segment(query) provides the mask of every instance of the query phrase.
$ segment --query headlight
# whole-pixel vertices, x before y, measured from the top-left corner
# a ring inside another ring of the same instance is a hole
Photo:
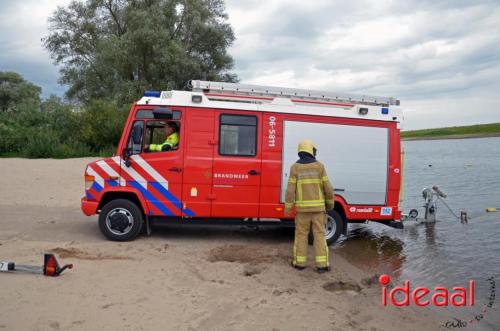
[[[89,190],[93,184],[95,179],[94,176],[89,175],[85,174],[85,190]]]

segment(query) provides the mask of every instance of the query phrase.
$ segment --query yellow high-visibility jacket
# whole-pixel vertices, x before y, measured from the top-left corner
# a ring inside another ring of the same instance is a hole
[[[149,146],[149,150],[155,152],[161,152],[164,145],[169,145],[172,150],[178,144],[179,140],[179,136],[177,132],[173,132],[173,133],[169,135],[163,144],[152,144]]]
[[[295,203],[297,212],[321,212],[334,207],[334,191],[326,172],[324,165],[320,162],[316,162],[304,164],[296,163],[291,166],[289,178],[286,192],[285,203],[285,211],[289,212]]]

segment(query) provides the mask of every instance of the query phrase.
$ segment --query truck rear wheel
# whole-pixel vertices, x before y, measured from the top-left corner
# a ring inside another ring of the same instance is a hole
[[[337,211],[333,210],[329,210],[327,213],[327,219],[325,227],[325,234],[326,240],[328,245],[331,245],[337,241],[343,231],[343,227],[345,226],[344,221],[341,215]]]
[[[343,232],[343,227],[346,225],[342,217],[338,212],[334,210],[329,210],[331,211],[327,211],[327,218],[325,226],[325,238],[329,246],[335,243]],[[313,244],[314,240],[312,230],[309,234],[309,244]]]
[[[102,233],[109,239],[115,241],[129,241],[135,239],[141,231],[143,224],[143,219],[141,211],[136,204],[126,199],[117,199],[109,202],[104,205],[99,216],[99,226]]]

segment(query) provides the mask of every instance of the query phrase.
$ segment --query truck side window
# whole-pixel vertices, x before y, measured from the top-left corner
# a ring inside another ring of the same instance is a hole
[[[163,121],[153,120],[147,122],[147,126],[145,144],[147,146],[149,146],[149,152],[159,152],[164,151],[160,148],[165,144],[172,143],[167,141],[168,136],[167,136],[166,127],[175,127],[175,130],[171,131],[177,135],[177,143],[173,144],[168,151],[174,151],[178,149],[180,143],[179,139],[180,129],[180,122],[174,121]],[[169,124],[176,124],[172,125]]]
[[[134,123],[128,139],[127,147],[131,152],[133,154],[137,154],[141,153],[143,136],[144,128],[144,122],[142,121],[135,121]],[[136,140],[134,143],[134,135]]]
[[[238,115],[230,114],[222,114],[220,118],[219,139],[219,155],[246,156],[256,156],[257,134],[257,117],[255,116]]]

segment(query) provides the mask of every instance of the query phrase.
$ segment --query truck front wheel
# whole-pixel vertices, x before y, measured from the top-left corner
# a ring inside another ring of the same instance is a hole
[[[117,199],[109,202],[104,205],[99,216],[99,226],[102,233],[109,239],[115,241],[129,241],[135,239],[141,231],[143,224],[143,219],[141,211],[136,204],[126,199]]]

